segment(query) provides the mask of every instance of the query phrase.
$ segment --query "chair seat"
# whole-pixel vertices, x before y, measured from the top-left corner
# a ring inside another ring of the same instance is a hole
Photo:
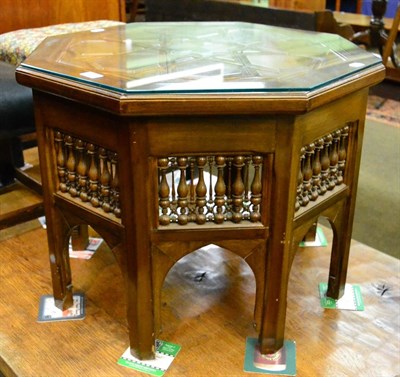
[[[0,62],[0,115],[0,139],[17,136],[35,131],[34,116],[32,94],[32,90],[17,83],[15,77],[15,66],[6,63]]]
[[[11,64],[18,65],[27,58],[46,37],[82,31],[115,26],[124,24],[123,22],[107,20],[99,20],[97,21],[93,21],[61,24],[37,28],[23,29],[5,33],[0,35],[0,60]]]

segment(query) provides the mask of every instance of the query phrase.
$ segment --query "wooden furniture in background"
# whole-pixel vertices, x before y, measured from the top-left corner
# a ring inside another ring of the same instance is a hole
[[[0,231],[11,227],[37,218],[44,215],[44,208],[40,181],[41,183],[40,172],[37,163],[36,167],[30,166],[27,170],[23,170],[16,168],[16,175],[16,181],[9,186],[5,187],[0,190]],[[39,161],[37,155],[35,160]]]
[[[0,25],[0,33],[21,29],[39,27],[65,23],[89,21],[104,19],[119,21],[126,21],[125,0],[43,0],[39,1],[31,0],[1,0]]]
[[[399,4],[394,18],[392,27],[388,36],[386,44],[383,51],[382,57],[382,61],[386,68],[387,74],[385,78],[400,82],[400,67],[397,60],[397,66],[392,63],[396,63],[396,59],[393,60],[394,57],[398,55],[398,47],[396,43],[396,38],[398,33],[398,29],[400,24],[400,6]],[[392,59],[389,61],[389,57]]]
[[[320,216],[327,216],[334,229],[328,296],[338,298],[343,293],[346,277],[368,89],[384,78],[384,68],[377,57],[332,34],[318,34],[245,23],[134,23],[96,33],[73,34],[49,38],[17,70],[18,81],[34,89],[39,144],[54,295],[58,306],[66,309],[72,302],[72,282],[66,240],[70,230],[83,222],[92,225],[115,253],[126,281],[131,352],[139,358],[153,358],[154,341],[161,329],[161,291],[165,276],[177,261],[193,251],[211,243],[230,250],[245,260],[255,274],[256,292],[254,320],[263,353],[275,352],[283,345],[289,273],[298,244]],[[135,45],[147,50],[145,70],[135,51]],[[85,54],[93,43],[97,46],[98,54]]]
[[[271,7],[264,2],[225,0],[146,0],[146,21],[242,21],[291,28],[332,33],[340,35],[348,38],[355,33],[350,25],[337,22],[332,15],[332,12],[327,10],[317,11],[288,9]]]
[[[135,21],[139,15],[143,16],[144,18],[145,12],[145,1],[143,0],[127,0],[126,3],[129,16],[129,20],[126,21],[129,22],[135,22]]]
[[[362,8],[362,4],[363,0],[357,0],[356,5],[356,13],[359,14],[361,13]],[[335,11],[337,12],[341,12],[342,9],[341,8],[342,3],[341,0],[336,0],[335,3]]]
[[[362,14],[349,13],[343,12],[337,12],[333,12],[334,16],[338,23],[347,24],[352,26],[354,30],[358,32],[363,31],[369,28],[371,20],[370,16]],[[388,32],[392,28],[393,20],[392,18],[388,18],[384,17],[383,19],[384,25],[384,29]]]
[[[383,56],[383,51],[388,41],[388,36],[385,30],[383,17],[386,11],[387,0],[372,0],[372,12],[373,14],[371,18],[369,28],[363,31],[357,33],[350,39],[355,43],[359,45],[363,45],[369,48],[377,48]],[[399,59],[396,52],[396,47],[394,39],[393,39],[391,48],[389,48],[391,60],[394,66],[396,67],[400,66]],[[398,25],[394,22],[395,33],[397,33]]]
[[[15,67],[0,61],[0,203],[0,230],[44,215],[44,208],[41,193],[40,177],[27,174],[23,156],[23,147],[36,138],[34,132],[35,128],[32,92],[31,90],[18,84],[15,79]],[[10,190],[16,190],[19,194],[20,202],[23,206],[12,211],[7,211],[7,198]],[[26,202],[24,196],[28,197]]]
[[[326,0],[269,0],[268,3],[270,7],[275,7],[287,9],[298,10],[321,11],[326,9]]]

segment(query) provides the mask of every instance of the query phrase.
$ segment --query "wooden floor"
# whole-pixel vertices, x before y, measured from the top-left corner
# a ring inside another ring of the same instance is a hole
[[[111,252],[104,244],[89,261],[71,260],[75,290],[85,292],[87,299],[87,314],[85,320],[53,323],[36,323],[40,296],[51,293],[50,278],[45,230],[34,224],[34,229],[0,241],[0,369],[5,376],[35,377],[74,376],[135,376],[144,375],[115,364],[128,345],[128,334],[125,316],[124,286],[119,269]],[[400,374],[400,261],[356,242],[352,246],[348,283],[360,284],[365,304],[365,312],[325,310],[320,307],[317,286],[327,280],[330,247],[300,248],[292,269],[289,290],[286,338],[297,341],[297,376],[395,376]],[[169,274],[164,286],[162,315],[164,330],[161,339],[182,345],[181,351],[168,371],[166,376],[245,376],[243,370],[245,339],[256,335],[252,327],[252,313],[254,302],[254,278],[246,263],[232,254],[214,245],[191,254],[178,263]],[[330,238],[329,229],[324,231]]]

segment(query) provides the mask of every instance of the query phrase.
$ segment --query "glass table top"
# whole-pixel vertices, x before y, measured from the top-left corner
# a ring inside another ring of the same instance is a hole
[[[248,92],[312,91],[344,79],[381,63],[381,58],[358,47],[352,43],[334,34],[317,33],[242,22],[149,22],[145,23],[133,23],[120,26],[56,36],[47,38],[21,65],[38,71],[122,93],[149,93]]]

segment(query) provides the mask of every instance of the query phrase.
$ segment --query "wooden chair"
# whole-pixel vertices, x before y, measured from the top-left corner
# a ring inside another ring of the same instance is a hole
[[[129,22],[133,22],[135,21],[137,16],[140,15],[144,15],[145,13],[145,4],[144,0],[127,0],[127,8],[129,15]]]
[[[400,5],[399,5],[396,12],[391,29],[388,36],[387,41],[384,47],[382,57],[383,64],[385,65],[387,73],[387,79],[395,81],[400,82],[400,68],[398,64],[396,67],[397,57],[397,50],[396,39],[400,22]],[[391,58],[389,62],[389,57]]]
[[[384,27],[384,23],[383,19],[386,11],[387,4],[387,0],[372,0],[372,15],[370,23],[370,27],[366,30],[356,33],[351,39],[355,44],[367,46],[365,47],[370,48],[377,48],[383,57],[383,53],[385,46],[388,46],[388,35],[387,34]],[[396,47],[394,43],[395,36],[391,44],[391,48],[389,45],[389,52],[391,59],[392,63],[395,67],[399,67],[400,63],[398,58],[396,54]],[[395,29],[397,33],[398,23]],[[392,28],[393,30],[393,23]]]

